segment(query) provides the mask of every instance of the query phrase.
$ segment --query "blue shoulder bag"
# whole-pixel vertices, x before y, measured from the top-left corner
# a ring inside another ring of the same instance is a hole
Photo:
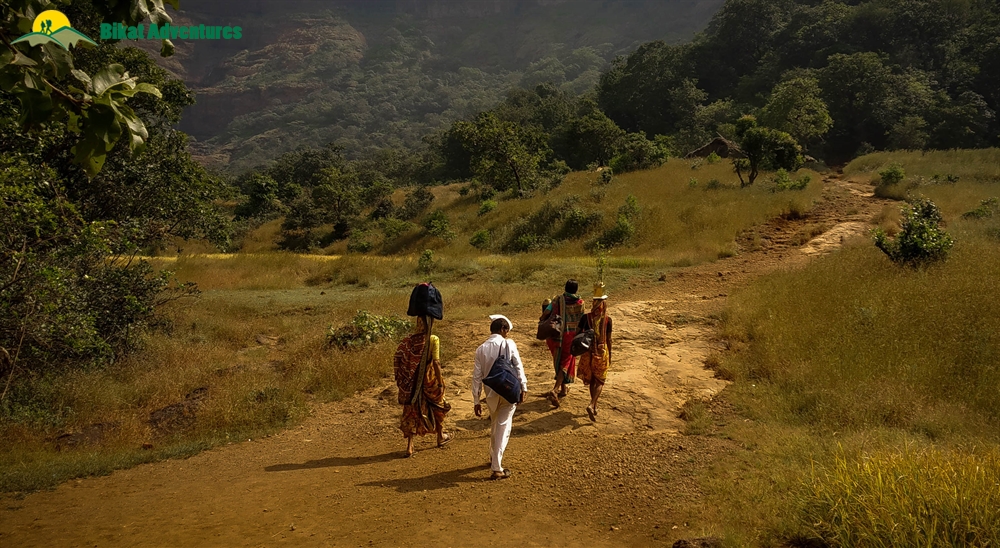
[[[482,382],[501,396],[503,399],[512,404],[516,404],[519,402],[522,390],[520,379],[510,358],[509,353],[505,356],[502,348],[490,370],[488,375],[484,378]]]

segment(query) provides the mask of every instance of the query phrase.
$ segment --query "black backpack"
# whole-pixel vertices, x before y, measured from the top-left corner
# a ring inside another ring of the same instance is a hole
[[[443,302],[439,291],[429,282],[417,284],[411,293],[407,314],[409,316],[429,316],[435,319],[439,320],[443,319]]]

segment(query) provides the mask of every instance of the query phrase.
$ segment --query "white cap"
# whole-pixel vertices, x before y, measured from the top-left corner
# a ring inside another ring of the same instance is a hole
[[[498,319],[502,319],[506,322],[508,326],[508,330],[512,330],[513,328],[512,322],[505,316],[503,315],[490,315],[489,317],[491,321],[491,322],[496,320]]]

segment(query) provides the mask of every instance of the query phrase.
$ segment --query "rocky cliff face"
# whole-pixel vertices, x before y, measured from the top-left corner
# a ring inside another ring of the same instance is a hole
[[[703,28],[724,0],[287,0],[217,0],[203,3],[183,2],[184,10],[174,17],[176,24],[241,25],[242,40],[176,41],[177,54],[163,64],[196,91],[197,104],[189,108],[180,128],[196,137],[195,152],[222,164],[252,165],[301,144],[323,145],[316,141],[345,140],[347,148],[419,144],[419,136],[494,103],[508,86],[517,85],[526,71],[536,71],[525,85],[551,77],[574,93],[592,86],[604,64],[642,42],[657,39],[681,42]],[[540,65],[561,67],[552,74],[538,72]]]

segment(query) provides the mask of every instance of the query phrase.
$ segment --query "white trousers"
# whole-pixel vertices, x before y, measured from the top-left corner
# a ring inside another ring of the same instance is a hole
[[[508,402],[491,390],[486,394],[486,403],[490,413],[491,424],[490,447],[491,468],[495,472],[503,472],[502,459],[508,442],[512,427],[513,417],[517,405]]]

